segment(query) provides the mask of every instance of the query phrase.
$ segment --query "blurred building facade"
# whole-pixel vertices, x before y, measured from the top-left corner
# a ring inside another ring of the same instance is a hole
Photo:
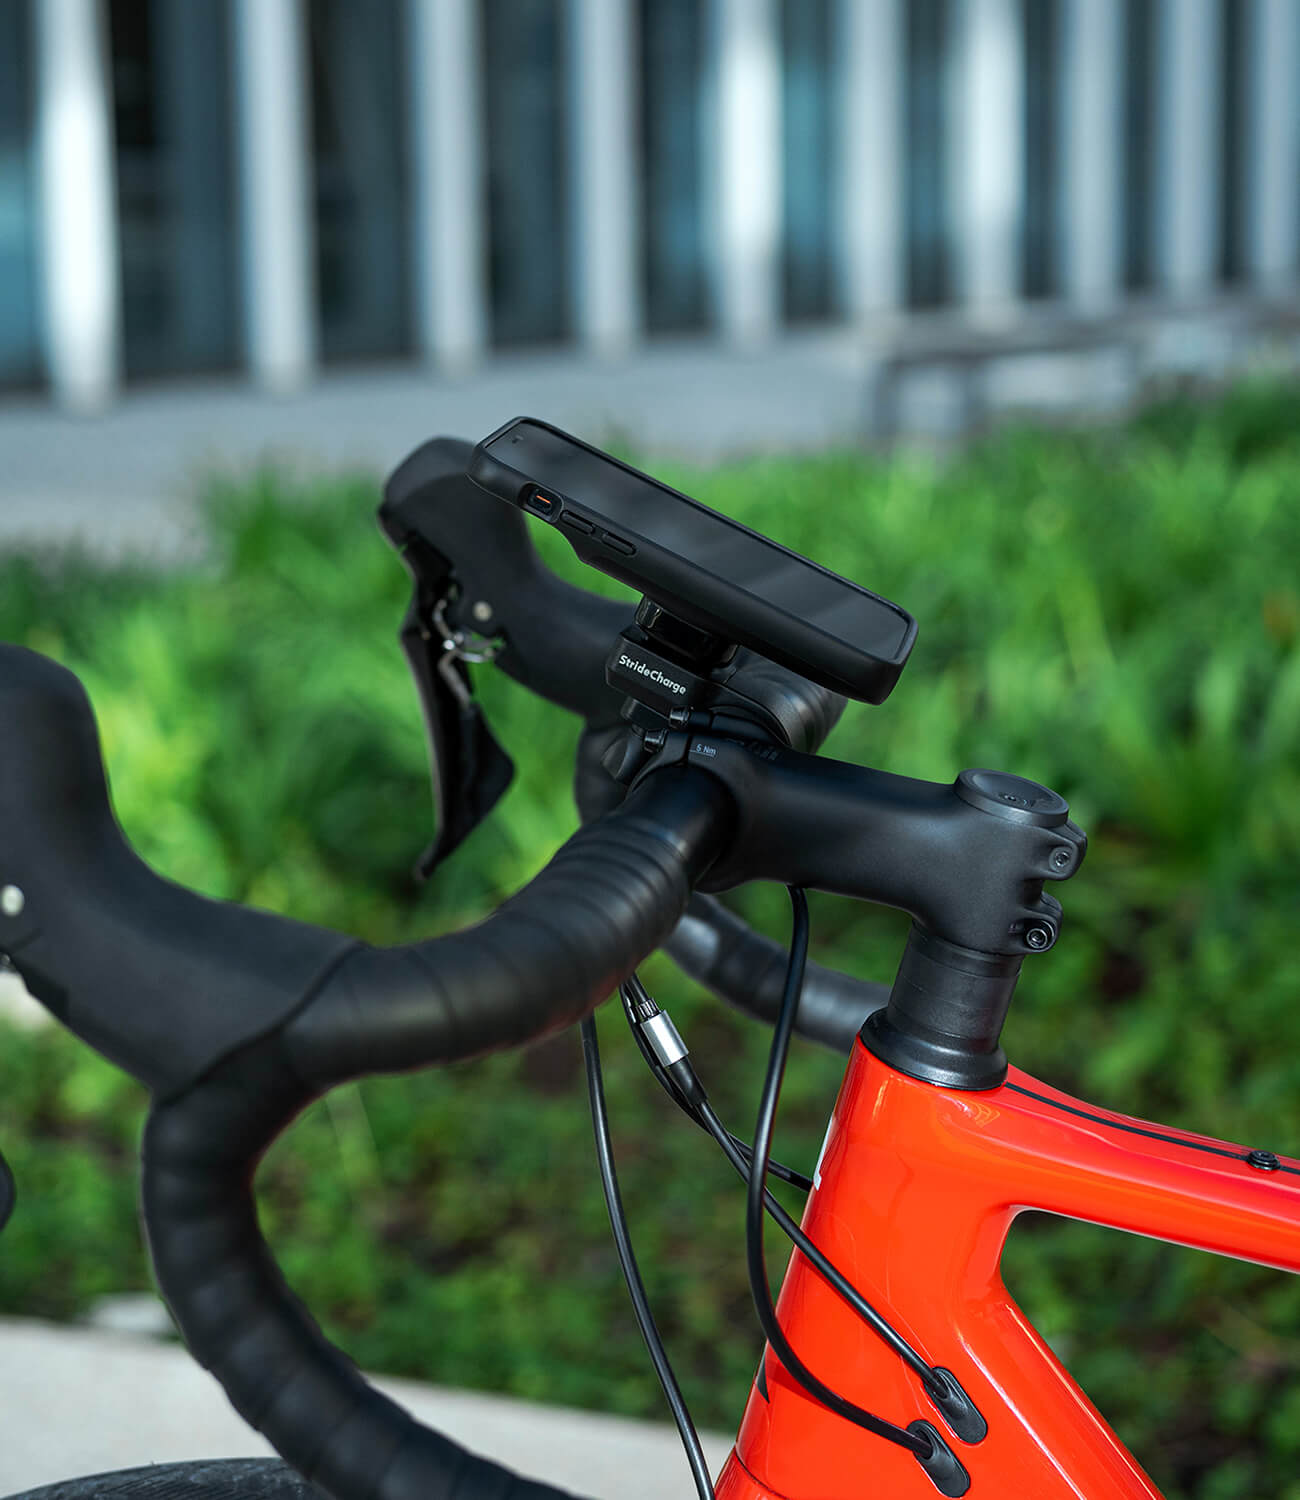
[[[616,356],[662,336],[693,335],[758,348],[793,326],[903,327],[924,310],[947,308],[975,324],[1060,314],[1107,318],[1136,300],[1173,307],[1226,294],[1290,296],[1300,276],[1300,0],[364,0],[0,0],[0,392],[39,389],[67,406],[95,408],[130,383],[225,372],[277,390],[299,386],[336,364],[403,361],[457,372],[501,349],[541,344]]]

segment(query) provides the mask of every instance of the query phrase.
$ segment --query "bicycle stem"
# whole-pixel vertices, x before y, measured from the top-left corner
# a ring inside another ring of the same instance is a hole
[[[729,790],[736,810],[735,832],[699,889],[717,892],[763,878],[839,894],[906,910],[915,920],[887,1007],[869,1019],[862,1040],[878,1055],[908,1075],[948,1087],[981,1090],[999,1086],[1008,1066],[998,1041],[1025,955],[1050,951],[1059,933],[1061,906],[1043,884],[1070,878],[1082,864],[1087,842],[1060,795],[1023,778],[989,770],[964,770],[952,784],[933,783],[824,759],[775,745],[685,725],[644,737],[652,753],[631,784],[669,764],[686,764],[706,771]]]

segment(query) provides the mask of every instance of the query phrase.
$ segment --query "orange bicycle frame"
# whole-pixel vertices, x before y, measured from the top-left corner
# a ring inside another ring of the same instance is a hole
[[[1012,1221],[1024,1210],[1042,1210],[1294,1272],[1300,1270],[1300,1163],[1090,1107],[1012,1068],[1004,1085],[987,1091],[957,1091],[913,1080],[880,1061],[858,1041],[832,1117],[802,1226],[812,1239],[931,1363],[952,1370],[989,1423],[985,1440],[972,1445],[951,1437],[916,1377],[854,1315],[796,1251],[777,1302],[782,1327],[808,1367],[841,1394],[903,1426],[919,1417],[936,1424],[969,1473],[971,1498],[1015,1496],[1043,1500],[1159,1500],[1159,1492],[1008,1295],[1000,1276],[1000,1256]],[[766,1348],[735,1445],[716,1487],[719,1500],[921,1500],[938,1493],[912,1456],[832,1414],[804,1391]]]

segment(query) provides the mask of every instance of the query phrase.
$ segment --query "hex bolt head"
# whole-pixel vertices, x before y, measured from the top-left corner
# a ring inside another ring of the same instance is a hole
[[[1246,1154],[1245,1161],[1254,1169],[1264,1171],[1275,1171],[1280,1169],[1280,1162],[1277,1156],[1269,1150],[1253,1149]]]
[[[1052,932],[1047,926],[1037,924],[1028,928],[1023,936],[1027,947],[1034,951],[1039,952],[1045,951],[1052,946],[1054,939]]]
[[[473,618],[476,622],[483,623],[491,619],[493,614],[493,608],[489,602],[481,600],[473,604],[471,612]]]
[[[21,914],[25,906],[25,896],[23,891],[17,886],[11,884],[4,886],[0,893],[0,912],[7,917],[16,917]]]
[[[1050,862],[1054,870],[1064,871],[1073,861],[1073,851],[1067,846],[1061,845],[1053,851]]]

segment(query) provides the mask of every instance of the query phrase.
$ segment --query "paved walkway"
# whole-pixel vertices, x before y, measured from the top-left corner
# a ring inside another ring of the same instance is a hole
[[[458,381],[405,370],[327,376],[297,396],[272,398],[245,384],[178,384],[133,391],[100,418],[70,417],[35,399],[0,401],[0,546],[23,538],[81,538],[109,553],[139,552],[165,559],[195,546],[190,500],[206,474],[245,474],[268,459],[300,471],[349,468],[383,474],[431,435],[455,435],[476,440],[517,414],[537,415],[599,443],[618,435],[653,453],[711,462],[735,453],[818,448],[861,441],[869,359],[861,341],[847,334],[795,338],[752,358],[704,343],[656,346],[625,362],[600,364],[577,355],[504,356]]]
[[[125,1335],[0,1318],[0,1496],[73,1475],[189,1458],[266,1455],[271,1450],[235,1413],[212,1377],[195,1365],[179,1346]],[[491,1456],[520,1472],[600,1500],[683,1500],[694,1492],[675,1429],[654,1424],[421,1385],[413,1381],[385,1379],[378,1384],[415,1415],[478,1453]],[[715,1475],[731,1446],[728,1438],[706,1433],[705,1448]]]

